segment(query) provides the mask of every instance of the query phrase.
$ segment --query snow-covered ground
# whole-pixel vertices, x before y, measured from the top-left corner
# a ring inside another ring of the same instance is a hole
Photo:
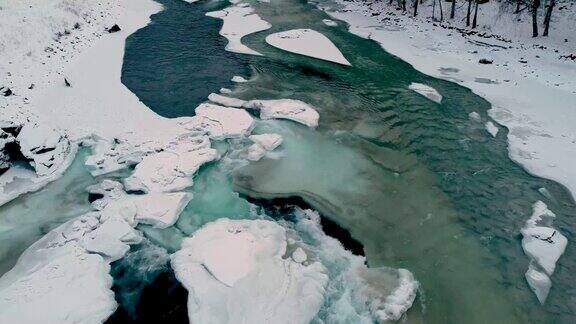
[[[567,187],[576,197],[576,127],[576,61],[559,58],[576,52],[576,4],[572,1],[559,1],[553,14],[549,37],[532,38],[529,9],[518,15],[510,14],[515,8],[504,8],[495,0],[479,6],[477,33],[469,34],[456,28],[465,28],[466,8],[459,5],[454,22],[449,19],[450,2],[444,5],[444,22],[432,21],[432,0],[420,4],[418,18],[411,17],[411,8],[404,14],[386,1],[371,1],[317,0],[317,5],[335,18],[348,22],[350,31],[361,36],[375,40],[387,51],[411,64],[420,71],[429,75],[459,83],[488,100],[492,105],[489,115],[496,121],[509,129],[508,135],[510,156],[533,174],[558,181]],[[480,59],[488,59],[493,64],[479,64]],[[435,17],[439,19],[439,9],[437,4]]]

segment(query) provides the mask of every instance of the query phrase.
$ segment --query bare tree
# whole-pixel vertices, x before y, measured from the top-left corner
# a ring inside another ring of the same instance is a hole
[[[438,0],[440,13],[440,21],[443,21],[443,14],[442,1],[444,0]]]
[[[545,16],[544,23],[544,29],[543,36],[548,36],[549,32],[549,28],[552,12],[556,2],[555,0],[550,0]]]
[[[420,0],[414,0],[414,11],[413,16],[416,17],[417,15],[418,9],[418,5]]]
[[[538,7],[539,9],[541,3],[540,0],[533,0],[532,7],[532,29],[533,37],[537,37],[538,35],[538,21],[537,23]]]
[[[475,0],[475,8],[474,15],[473,19],[472,26],[473,29],[477,27],[477,17],[479,2],[478,0]]]
[[[467,14],[466,21],[466,26],[470,26],[470,19],[472,3],[472,0],[468,0]]]
[[[451,12],[450,17],[452,19],[454,19],[455,15],[456,0],[452,0]]]

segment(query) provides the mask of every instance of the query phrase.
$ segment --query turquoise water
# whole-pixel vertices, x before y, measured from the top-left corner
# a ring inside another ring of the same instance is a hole
[[[90,174],[84,164],[88,151],[84,149],[80,149],[76,159],[61,178],[49,184],[40,191],[24,195],[0,207],[0,276],[12,268],[20,255],[26,248],[53,229],[63,223],[90,210],[88,195],[85,191],[86,187],[97,182]]]
[[[316,105],[321,115],[320,126],[315,132],[290,122],[261,122],[255,132],[273,131],[284,135],[283,157],[228,169],[213,165],[202,169],[193,188],[196,197],[186,209],[176,227],[163,231],[147,230],[150,239],[172,250],[178,249],[178,240],[209,221],[223,216],[245,218],[255,217],[250,205],[234,191],[257,198],[300,197],[324,215],[348,230],[363,245],[370,266],[404,267],[412,271],[423,286],[418,303],[408,314],[408,322],[447,323],[573,323],[576,319],[574,292],[575,251],[571,243],[558,264],[549,298],[544,307],[539,304],[523,278],[529,262],[521,250],[519,230],[531,213],[532,203],[542,199],[558,216],[555,224],[569,240],[573,242],[575,205],[565,188],[553,182],[531,176],[508,158],[505,128],[494,139],[486,132],[482,123],[471,121],[467,115],[475,110],[486,122],[489,103],[458,85],[423,75],[401,60],[384,52],[377,43],[348,34],[343,22],[336,28],[326,26],[320,21],[327,16],[304,1],[290,0],[268,4],[252,3],[260,15],[274,26],[271,30],[247,36],[242,42],[266,56],[260,57],[231,54],[223,51],[227,40],[216,35],[221,22],[202,17],[205,11],[223,7],[224,3],[215,1],[186,4],[176,0],[162,0],[167,10],[154,16],[152,25],[137,32],[128,40],[122,81],[156,112],[167,117],[190,115],[198,102],[220,87],[229,87],[230,76],[254,71],[254,81],[236,87],[233,95],[245,99],[295,98]],[[284,52],[266,45],[263,38],[270,33],[293,28],[314,28],[329,37],[352,63],[352,67],[345,67]],[[444,97],[443,103],[438,105],[407,89],[411,81],[433,85]],[[553,198],[546,198],[538,192],[545,187]]]

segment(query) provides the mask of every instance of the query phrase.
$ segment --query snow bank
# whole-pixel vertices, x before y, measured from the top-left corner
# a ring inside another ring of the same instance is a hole
[[[313,106],[299,100],[289,99],[279,99],[277,100],[252,100],[245,103],[244,107],[259,110],[261,119],[288,119],[305,125],[309,127],[314,128],[318,126],[319,114]]]
[[[412,83],[409,85],[409,89],[414,91],[439,104],[441,103],[442,99],[442,97],[437,90],[431,87],[424,84],[418,83]]]
[[[222,10],[210,12],[206,13],[206,16],[222,19],[224,23],[219,33],[229,40],[225,49],[232,52],[255,55],[262,55],[262,54],[249,48],[241,43],[241,40],[244,36],[271,28],[271,24],[261,19],[259,15],[255,14],[253,8],[246,3],[241,3],[239,4],[234,4]]]
[[[350,65],[350,64],[335,45],[324,35],[312,29],[295,29],[287,31],[271,34],[266,37],[266,42],[271,45],[286,51],[316,58],[344,65]]]
[[[522,242],[522,246],[525,253],[531,260],[526,276],[527,281],[541,303],[543,304],[546,300],[551,284],[549,277],[553,274],[558,260],[564,252],[567,244],[567,239],[557,230],[552,227],[553,220],[556,216],[553,212],[548,209],[545,203],[539,201],[533,205],[533,214],[527,221],[525,226],[521,231],[523,237]]]
[[[283,258],[286,252],[287,240],[284,228],[271,221],[257,220],[238,220],[220,219],[205,226],[196,232],[192,237],[185,240],[181,250],[172,255],[172,266],[178,279],[189,291],[188,306],[189,318],[190,322],[213,323],[224,323],[238,321],[253,323],[309,323],[317,313],[323,301],[324,288],[328,280],[323,265],[318,262],[312,262],[306,265],[294,261],[290,258]]]

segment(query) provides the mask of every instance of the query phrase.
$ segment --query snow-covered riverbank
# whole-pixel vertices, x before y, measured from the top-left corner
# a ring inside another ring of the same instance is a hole
[[[560,182],[576,196],[576,170],[573,165],[576,158],[576,62],[558,58],[574,50],[576,42],[573,32],[576,28],[576,20],[572,9],[555,12],[549,38],[531,38],[529,22],[518,23],[514,20],[522,17],[501,15],[498,4],[491,2],[481,6],[479,13],[479,35],[466,35],[453,28],[465,26],[465,11],[460,9],[453,24],[447,18],[443,23],[431,21],[432,3],[426,2],[420,6],[418,18],[413,18],[408,12],[404,14],[386,2],[354,1],[331,1],[318,1],[318,6],[335,18],[348,22],[350,31],[360,36],[375,40],[387,51],[408,62],[421,72],[439,78],[456,82],[470,89],[490,102],[493,106],[489,113],[492,118],[509,129],[508,137],[511,157],[533,174]],[[479,64],[480,59],[488,59],[493,64]],[[502,37],[489,36],[494,33],[502,33]],[[444,7],[446,17],[449,11]]]

